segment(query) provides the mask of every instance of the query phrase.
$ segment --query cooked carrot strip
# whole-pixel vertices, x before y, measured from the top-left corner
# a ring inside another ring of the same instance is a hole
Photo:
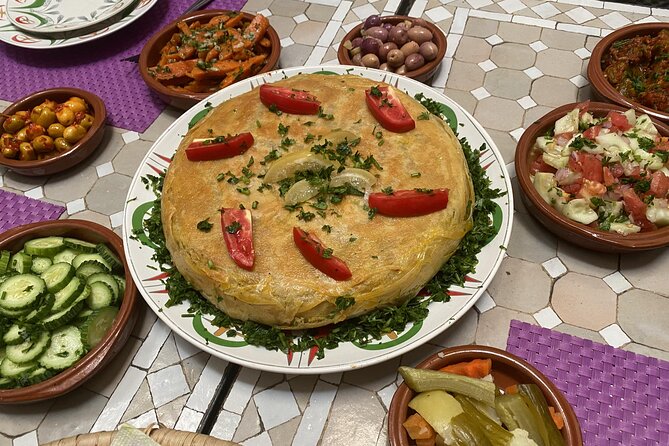
[[[185,22],[181,21],[177,23],[177,26],[180,31],[187,36],[190,36],[191,34],[191,30]]]
[[[240,24],[244,18],[243,14],[238,14],[238,15],[234,17],[229,19],[225,24],[224,27],[227,28],[233,28]]]
[[[149,71],[155,74],[155,78],[159,80],[167,80],[179,77],[187,76],[196,66],[196,60],[192,59],[193,60],[180,61],[168,64],[158,67],[152,67]]]
[[[225,23],[231,18],[227,15],[220,15],[214,17],[209,21],[209,25],[211,25],[215,27],[219,25],[221,23]]]
[[[508,386],[505,390],[505,393],[510,394],[517,394],[518,392],[518,386],[516,385],[510,385],[512,386]]]
[[[475,359],[469,362],[465,362],[449,365],[440,369],[440,371],[467,376],[473,378],[482,378],[490,374],[492,367],[492,361],[489,359]]]
[[[564,428],[564,421],[562,416],[561,413],[557,412],[553,406],[549,406],[548,408],[551,416],[558,430],[560,430]]]
[[[266,48],[270,48],[271,46],[271,41],[267,37],[263,37],[259,42],[258,44],[262,47]]]
[[[408,434],[412,439],[417,440],[433,439],[437,436],[431,425],[419,414],[415,413],[407,418],[403,425],[406,430]]]
[[[243,34],[244,38],[244,46],[247,48],[254,46],[257,42],[263,38],[266,32],[269,27],[269,23],[268,19],[258,13],[245,29]]]
[[[200,80],[206,79],[221,78],[230,72],[241,69],[241,62],[226,60],[224,61],[219,61],[213,64],[211,68],[204,70],[196,66],[190,73],[190,75],[193,79]]]

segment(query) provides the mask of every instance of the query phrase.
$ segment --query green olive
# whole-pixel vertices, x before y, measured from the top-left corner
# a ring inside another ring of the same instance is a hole
[[[41,112],[37,119],[32,121],[46,128],[57,121],[57,119],[54,111],[45,107]]]
[[[31,144],[27,142],[24,142],[20,144],[19,149],[20,154],[19,157],[20,160],[25,161],[35,160],[37,157],[35,152]]]
[[[11,147],[3,147],[1,151],[2,154],[5,158],[14,159],[18,158],[19,152],[20,151],[16,149]]]
[[[16,116],[18,116],[25,121],[28,121],[30,118],[30,112],[28,111],[23,110],[15,113]]]
[[[76,113],[77,112],[82,112],[86,111],[86,103],[82,101],[76,100],[74,97],[62,104],[69,108]]]
[[[17,132],[25,126],[26,120],[21,118],[19,115],[15,114],[6,119],[3,123],[3,128],[6,132],[13,133]]]
[[[66,106],[59,106],[56,112],[56,116],[59,123],[65,126],[69,126],[73,124],[75,119],[75,112],[70,108]]]
[[[41,135],[34,139],[32,143],[34,150],[38,153],[47,153],[53,151],[55,147],[53,138],[49,136],[45,135]]]
[[[64,152],[69,150],[72,148],[71,144],[66,141],[63,137],[59,137],[55,139],[54,143],[55,149],[59,152]]]
[[[49,99],[45,99],[39,106],[44,108],[48,108],[54,111],[56,110],[58,104],[54,101]]]
[[[92,126],[94,121],[94,117],[93,116],[89,114],[85,114],[83,118],[80,120],[79,124],[85,128],[87,131]]]
[[[77,142],[83,138],[87,130],[81,125],[76,124],[66,127],[63,133],[63,138],[68,142],[72,144]]]
[[[31,141],[39,136],[43,135],[45,132],[45,128],[41,125],[35,123],[31,123],[27,126],[26,135],[29,141]]]
[[[54,123],[49,126],[47,130],[48,135],[55,139],[63,136],[63,133],[65,128],[66,127],[59,123]]]
[[[34,122],[36,122],[42,112],[45,108],[45,107],[39,105],[35,107],[31,110],[30,116],[30,120]]]
[[[21,129],[15,134],[15,138],[20,141],[22,142],[27,141],[29,140],[27,135],[27,131],[28,127],[26,126]]]

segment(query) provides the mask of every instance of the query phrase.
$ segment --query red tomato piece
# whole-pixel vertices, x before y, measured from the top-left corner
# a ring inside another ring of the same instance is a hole
[[[389,195],[383,192],[371,193],[369,197],[369,207],[376,210],[377,214],[393,217],[411,217],[429,214],[446,208],[448,203],[448,189],[405,190],[395,191]]]
[[[411,130],[415,128],[415,122],[408,113],[399,99],[392,90],[387,87],[373,87],[366,91],[366,103],[370,111],[375,118],[381,125],[384,129],[397,133],[403,133]]]
[[[583,132],[583,137],[588,139],[593,140],[598,136],[600,132],[602,127],[598,125],[596,125],[589,128]]]
[[[294,114],[306,115],[319,114],[320,103],[315,96],[306,91],[274,86],[270,84],[263,84],[259,89],[259,94],[261,102],[269,108],[273,106],[282,112]]]
[[[603,181],[605,186],[611,186],[616,183],[617,183],[617,179],[616,178],[612,173],[609,167],[605,166],[604,168],[603,166]]]
[[[253,244],[252,223],[252,216],[250,210],[244,210],[236,208],[221,208],[221,222],[225,241],[228,252],[233,261],[242,268],[251,271],[254,265],[255,256]]]
[[[537,172],[555,173],[556,169],[552,166],[548,165],[543,159],[542,154],[539,154],[532,164],[530,168],[530,172],[533,176]]]
[[[344,281],[351,278],[352,274],[345,262],[337,257],[333,256],[317,237],[297,227],[293,227],[293,236],[294,242],[300,252],[309,263],[321,272],[335,280],[340,281]]]
[[[189,161],[207,161],[233,157],[241,154],[245,152],[253,145],[254,139],[251,133],[246,132],[234,136],[228,137],[218,142],[221,137],[210,140],[195,142],[191,143],[186,149],[186,155]]]
[[[632,188],[628,188],[623,192],[624,208],[631,217],[633,223],[641,227],[643,231],[652,230],[655,226],[646,218],[646,205],[639,197]]]
[[[598,159],[595,155],[586,153],[581,153],[581,161],[583,178],[601,183],[603,182],[603,172],[601,160]]]
[[[565,147],[569,141],[573,138],[574,134],[575,133],[569,132],[564,132],[566,133],[561,133],[554,136],[556,144],[562,147]]]
[[[591,101],[589,99],[577,105],[577,106],[579,109],[579,116],[583,115],[584,113],[588,112]]]
[[[610,111],[607,116],[610,121],[612,125],[612,128],[616,128],[623,132],[624,132],[633,127],[630,125],[625,115],[619,112],[615,111]]]
[[[663,172],[655,171],[652,176],[649,192],[653,195],[658,198],[664,198],[669,190],[669,178]]]
[[[577,181],[577,182],[567,185],[561,185],[560,188],[565,192],[572,195],[576,194],[581,190],[582,186],[582,178]]]

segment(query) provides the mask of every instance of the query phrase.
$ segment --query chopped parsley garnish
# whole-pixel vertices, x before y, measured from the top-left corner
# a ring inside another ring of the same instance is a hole
[[[306,212],[302,209],[301,209],[297,216],[298,219],[306,222],[310,221],[314,219],[316,215],[314,213],[307,211]]]
[[[598,207],[604,206],[605,204],[604,200],[598,197],[592,197],[590,200],[593,205],[593,206]]]
[[[279,123],[278,126],[278,132],[281,137],[286,136],[289,130],[290,126],[286,126],[281,123]]]
[[[386,187],[381,190],[384,194],[388,195],[392,195],[394,192],[393,188],[391,186],[387,186],[389,187]]]
[[[208,268],[210,269],[214,269],[215,267],[215,266],[212,260],[208,260],[207,263]]]
[[[261,124],[259,120],[256,120],[256,124],[257,128],[261,128]]]
[[[339,296],[335,301],[335,306],[338,311],[342,311],[354,305],[356,300],[352,297],[348,296]]]
[[[598,146],[594,142],[586,138],[581,137],[583,136],[577,136],[569,145],[569,147],[572,147],[576,149],[581,149],[584,147],[592,148],[596,148]]]
[[[242,187],[235,189],[240,193],[246,195],[250,195],[251,192],[249,188],[247,187]]]
[[[281,116],[283,113],[282,111],[278,109],[278,108],[275,104],[271,104],[269,107],[269,111],[276,114],[277,116]]]
[[[332,258],[333,254],[333,249],[331,248],[325,248],[321,253],[321,255],[322,257],[327,259]]]
[[[644,193],[650,190],[650,181],[646,179],[644,179],[636,182],[634,186],[634,190],[639,193]]]
[[[325,114],[322,107],[319,107],[317,116],[326,120],[333,120],[334,118],[333,114]]]
[[[314,141],[315,137],[313,134],[309,133],[305,136],[304,141],[305,143],[309,143],[313,141]]]
[[[353,243],[354,242],[357,240],[357,237],[350,237],[349,240],[349,242]]]
[[[325,232],[330,234],[332,229],[330,225],[323,225],[321,229]]]
[[[429,119],[430,113],[428,112],[423,112],[418,115],[417,120],[427,120]]]
[[[419,172],[414,172],[409,175],[413,178],[419,178],[421,177],[421,173]]]
[[[264,165],[268,162],[269,162],[277,159],[281,157],[276,149],[273,149],[265,156],[263,161],[260,161],[260,164]]]
[[[289,147],[295,144],[296,141],[297,140],[286,137],[281,140],[281,142],[280,147],[285,150],[288,150],[288,146]]]
[[[235,221],[229,225],[225,227],[226,232],[230,234],[235,234],[241,230],[242,226],[239,222],[240,221]]]
[[[197,229],[203,232],[209,232],[213,226],[213,225],[210,221],[209,223],[209,218],[206,219],[201,221],[197,223],[196,228],[197,226]]]
[[[382,95],[382,93],[378,86],[372,86],[370,90],[370,94],[375,97],[381,97]]]
[[[259,202],[257,201],[253,201],[251,206],[253,210],[257,209],[257,208],[259,204]]]
[[[311,126],[316,123],[313,121],[307,121],[302,124],[302,125],[310,127]]]
[[[651,139],[646,137],[642,137],[637,139],[639,146],[640,149],[649,152],[655,145],[654,141]]]
[[[433,189],[425,188],[417,188],[414,190],[420,193],[428,194],[432,194],[433,193]]]

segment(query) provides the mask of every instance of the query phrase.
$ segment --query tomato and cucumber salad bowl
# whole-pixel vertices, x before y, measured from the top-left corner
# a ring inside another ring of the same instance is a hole
[[[69,331],[80,333],[86,353],[73,364],[47,379],[32,385],[26,385],[33,381],[24,382],[24,386],[0,390],[0,404],[30,403],[58,397],[77,388],[104,368],[124,346],[132,331],[140,311],[138,291],[132,280],[120,237],[111,230],[93,222],[72,219],[43,222],[20,226],[0,234],[0,252],[11,252],[12,260],[5,269],[11,275],[2,282],[6,284],[13,278],[35,279],[46,286],[50,293],[40,296],[39,306],[25,316],[18,316],[21,311],[15,311],[19,321],[27,320],[36,312],[32,327],[58,333],[65,347],[72,339],[66,339]],[[46,320],[60,315],[47,315],[61,297],[69,320],[59,327],[60,321],[54,321],[47,327]],[[105,312],[97,321],[105,325],[103,333],[90,326],[84,317]],[[40,305],[49,305],[53,307],[45,313],[47,319],[40,319]],[[70,307],[66,307],[73,300],[67,297],[68,288],[74,289],[76,299]],[[3,304],[3,317],[14,313],[8,308],[6,295]],[[93,301],[92,294],[102,298],[116,300]],[[86,280],[97,276],[103,283]],[[69,313],[70,308],[77,313],[72,320]],[[88,294],[88,298],[79,302],[84,294]],[[88,305],[101,310],[85,309]],[[55,355],[64,358],[66,352]],[[20,258],[23,249],[26,259]],[[66,267],[66,277],[61,277]],[[54,323],[57,328],[50,328]]]
[[[542,169],[537,164],[537,139],[553,132],[556,122],[575,109],[581,107],[582,111],[587,109],[596,120],[609,116],[609,120],[615,128],[615,121],[629,109],[613,104],[593,102],[567,104],[552,111],[536,121],[526,129],[518,143],[515,155],[515,165],[518,181],[522,192],[521,197],[530,214],[555,235],[567,241],[588,249],[612,253],[633,252],[658,248],[669,245],[669,226],[624,235],[595,228],[568,218],[548,203],[537,190],[532,180],[534,172]],[[669,137],[669,126],[661,122],[650,119],[661,137]],[[582,137],[588,142],[587,137],[595,138],[597,129],[593,126],[586,130]],[[578,164],[587,168],[589,159],[594,157],[584,156]],[[578,191],[564,191],[575,197]],[[601,171],[601,160],[596,160]],[[627,128],[623,123],[623,129]],[[638,111],[637,116],[642,114]]]

